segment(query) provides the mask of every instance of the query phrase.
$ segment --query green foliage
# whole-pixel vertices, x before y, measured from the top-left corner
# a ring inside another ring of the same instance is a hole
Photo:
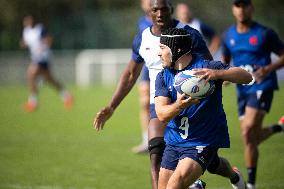
[[[137,21],[139,16],[143,15],[140,6],[140,1],[110,0],[85,0],[83,1],[73,0],[0,0],[0,10],[1,14],[0,21],[0,49],[5,50],[13,50],[18,49],[18,42],[21,36],[22,24],[22,19],[24,15],[33,14],[39,21],[44,23],[55,36],[55,41],[54,48],[61,49],[103,48],[130,48],[132,39],[137,31]],[[191,1],[191,5],[195,15],[214,28],[220,33],[231,24],[234,22],[231,12],[231,1],[225,0],[200,0],[198,1]],[[281,26],[284,21],[284,4],[282,0],[266,1],[268,0],[254,0],[255,10],[255,19],[261,22],[277,31],[282,39],[284,35],[284,27]],[[181,1],[173,0],[173,5]]]
[[[0,189],[31,188],[54,188],[58,189],[67,188],[77,189],[92,188],[98,189],[107,188],[132,188],[139,189],[150,188],[149,159],[148,155],[138,155],[131,153],[130,148],[140,143],[140,134],[137,89],[133,90],[107,123],[103,131],[98,133],[92,127],[93,118],[95,114],[112,96],[113,88],[96,87],[85,90],[73,89],[76,104],[72,112],[66,112],[60,99],[54,91],[49,88],[42,87],[40,98],[40,107],[38,111],[33,113],[24,113],[20,106],[26,99],[26,89],[22,87],[0,87],[0,185]],[[284,162],[281,158],[284,154],[283,134],[277,134],[260,146],[260,156],[258,172],[258,189],[272,188],[277,189],[283,189],[283,176]],[[243,151],[237,115],[235,93],[234,86],[224,88],[224,103],[228,121],[231,138],[231,149],[220,150],[220,154],[230,159],[231,163],[237,166],[245,173],[245,168],[243,158]],[[284,101],[284,90],[275,93],[272,110],[265,120],[265,124],[275,123],[283,113]],[[230,188],[229,181],[221,177],[206,173],[202,178],[206,181],[209,189],[217,189]]]

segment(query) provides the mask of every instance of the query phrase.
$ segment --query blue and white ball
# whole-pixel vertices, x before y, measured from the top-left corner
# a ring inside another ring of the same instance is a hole
[[[186,95],[196,99],[200,99],[204,98],[208,96],[214,92],[215,86],[213,81],[206,82],[205,78],[200,80],[200,76],[194,75],[194,71],[186,70],[179,73],[175,76],[174,82],[174,86],[177,91],[181,94],[185,93]]]

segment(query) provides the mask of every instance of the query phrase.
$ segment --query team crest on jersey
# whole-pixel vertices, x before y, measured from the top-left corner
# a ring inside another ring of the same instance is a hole
[[[230,43],[233,47],[235,44],[235,40],[234,39],[230,39]]]
[[[199,86],[196,85],[192,87],[191,93],[195,93],[199,92]]]
[[[258,40],[257,36],[251,36],[249,39],[249,43],[254,46],[256,46],[258,44]]]

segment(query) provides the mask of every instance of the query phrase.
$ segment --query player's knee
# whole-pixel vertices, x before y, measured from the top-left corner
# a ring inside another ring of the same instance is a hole
[[[219,156],[216,156],[212,161],[207,168],[207,171],[212,174],[217,174],[218,171],[217,171],[219,167],[220,163],[221,160],[220,160]]]
[[[165,147],[165,145],[164,138],[162,137],[154,137],[156,138],[152,138],[149,142],[148,144],[148,148],[150,155],[150,156],[154,154],[158,155],[158,156],[162,157]]]

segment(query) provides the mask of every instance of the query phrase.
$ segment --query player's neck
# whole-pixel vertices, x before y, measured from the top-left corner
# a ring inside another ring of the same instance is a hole
[[[253,23],[254,22],[250,19],[251,20],[248,20],[244,22],[238,22],[237,25],[237,29],[238,33],[244,33],[249,31]]]
[[[191,63],[192,59],[192,55],[188,53],[186,54],[181,57],[177,61],[175,64],[175,70],[183,70],[185,68]]]

